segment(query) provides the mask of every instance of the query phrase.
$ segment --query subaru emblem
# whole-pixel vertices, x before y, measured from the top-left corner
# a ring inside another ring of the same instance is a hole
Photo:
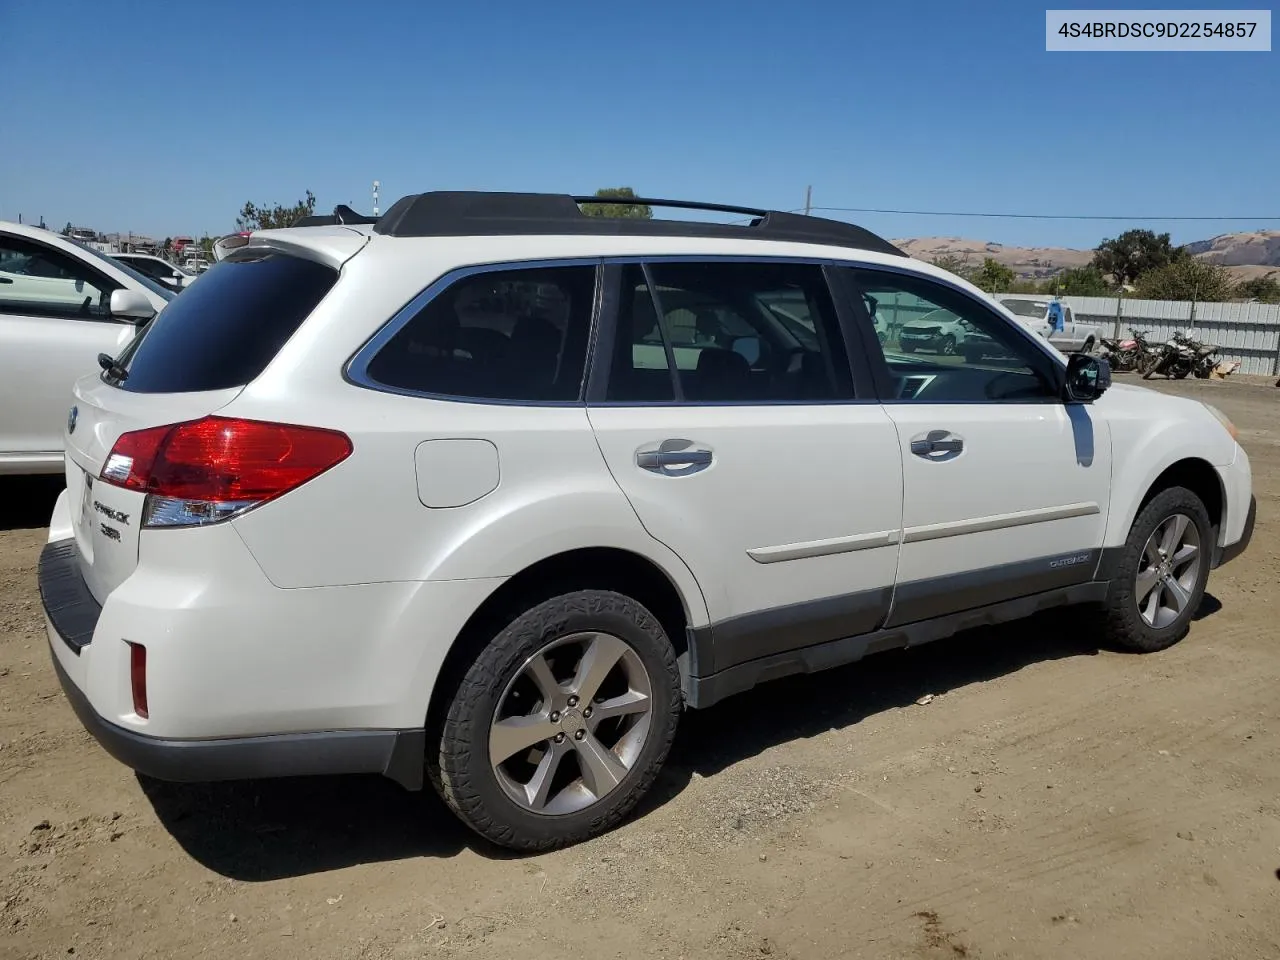
[[[78,418],[78,406],[73,406],[68,413],[67,422],[67,429],[69,434],[74,432]]]

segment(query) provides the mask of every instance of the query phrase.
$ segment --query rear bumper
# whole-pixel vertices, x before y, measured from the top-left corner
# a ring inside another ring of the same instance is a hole
[[[140,773],[156,779],[178,782],[203,782],[296,776],[371,773],[383,774],[410,789],[422,789],[425,735],[422,730],[384,731],[331,731],[210,740],[179,740],[150,737],[126,729],[101,718],[55,657],[53,661],[61,686],[79,720],[111,756]]]
[[[39,560],[38,579],[53,663],[63,690],[82,724],[112,756],[139,772],[161,780],[196,782],[326,774],[379,773],[413,790],[422,788],[425,735],[421,727],[398,728],[300,730],[262,735],[156,736],[124,724],[146,725],[120,702],[128,696],[127,666],[117,657],[121,635],[152,638],[147,621],[136,617],[131,621],[136,630],[116,631],[80,575],[80,559],[74,538],[47,543]],[[253,664],[237,658],[222,664],[220,677],[196,655],[202,638],[193,631],[172,638],[169,669],[157,678],[162,688],[179,688],[181,696],[156,699],[185,701],[188,708],[178,720],[190,723],[192,716],[207,721],[266,723],[269,719],[238,711],[229,690],[252,683]],[[293,677],[277,676],[275,705],[289,700],[288,679],[307,687],[294,670]],[[98,690],[110,717],[93,705],[91,691]],[[219,643],[224,649],[234,646],[231,639],[220,634]],[[164,620],[156,636],[176,623]],[[166,645],[155,642],[150,648],[164,653]],[[214,709],[230,710],[230,715],[210,715]]]

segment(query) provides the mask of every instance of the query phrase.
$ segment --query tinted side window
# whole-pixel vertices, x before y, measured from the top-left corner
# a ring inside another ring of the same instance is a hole
[[[380,384],[409,391],[464,398],[538,402],[578,400],[581,390],[595,294],[595,269],[589,265],[485,272],[459,280],[425,305],[375,354],[367,369],[368,376]]]
[[[832,301],[820,266],[762,261],[753,263],[657,262],[649,265],[650,288],[638,266],[625,273],[608,399],[618,401],[671,401],[673,388],[669,375],[674,364],[676,399],[691,402],[785,402],[843,399],[853,397],[852,380]]]
[[[1025,402],[1057,398],[1053,360],[1025,339],[1005,318],[963,293],[926,279],[895,273],[849,268],[867,308],[897,334],[881,344],[889,373],[893,399],[926,403],[953,402]]]
[[[172,300],[119,357],[129,376],[118,385],[123,389],[140,393],[197,392],[245,385],[258,376],[336,282],[339,273],[328,266],[280,253],[257,250],[219,263],[179,297]]]
[[[120,286],[75,258],[53,248],[17,237],[0,236],[0,312],[22,315],[94,320],[109,319],[110,293]]]

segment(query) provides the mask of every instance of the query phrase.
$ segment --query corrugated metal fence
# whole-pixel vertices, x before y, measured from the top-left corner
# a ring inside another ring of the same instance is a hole
[[[1274,376],[1280,373],[1280,304],[1244,303],[1217,303],[1067,296],[1061,300],[1073,310],[1077,319],[1095,323],[1102,328],[1102,336],[1126,335],[1133,329],[1143,331],[1149,339],[1166,340],[1177,330],[1204,342],[1218,345],[1225,360],[1240,361],[1240,372]]]

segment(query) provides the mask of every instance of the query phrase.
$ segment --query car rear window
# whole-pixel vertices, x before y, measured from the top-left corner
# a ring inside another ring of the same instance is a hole
[[[276,251],[244,250],[237,257],[220,262],[177,297],[144,329],[118,359],[129,375],[117,384],[123,390],[142,393],[174,393],[207,391],[245,385],[258,376],[336,282],[339,273],[331,267]]]

